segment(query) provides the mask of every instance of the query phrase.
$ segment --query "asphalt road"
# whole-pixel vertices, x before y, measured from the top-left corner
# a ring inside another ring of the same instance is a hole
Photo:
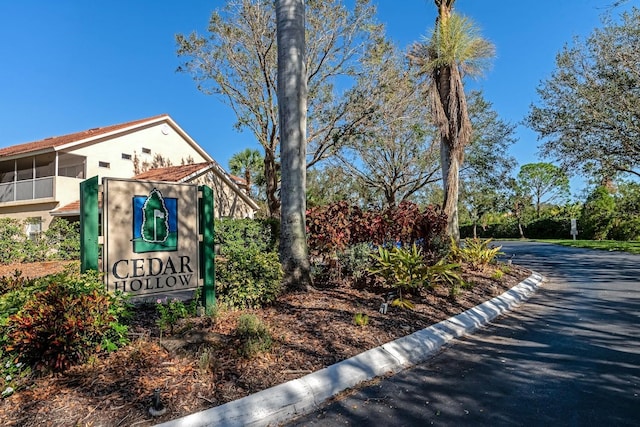
[[[575,249],[540,243],[503,242],[503,249],[508,255],[515,254],[514,262],[531,268],[545,276],[548,280],[532,298],[513,312],[495,319],[490,325],[470,336],[455,341],[427,363],[345,394],[311,414],[287,424],[293,426],[423,426],[428,425],[451,426],[640,426],[640,255]]]

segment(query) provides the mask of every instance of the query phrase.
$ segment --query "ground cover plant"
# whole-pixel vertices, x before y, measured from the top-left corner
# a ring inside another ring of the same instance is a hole
[[[151,425],[224,403],[301,376],[428,326],[496,296],[528,276],[528,272],[516,266],[507,266],[492,259],[483,270],[452,261],[440,245],[424,241],[424,234],[411,239],[407,229],[398,226],[386,241],[360,242],[332,248],[331,254],[314,247],[315,287],[307,292],[273,292],[273,278],[262,279],[260,269],[254,269],[243,279],[252,283],[243,297],[234,284],[220,284],[218,305],[211,315],[198,316],[198,299],[177,302],[171,298],[136,305],[131,318],[117,314],[121,341],[113,339],[118,349],[108,348],[94,334],[86,353],[74,351],[79,358],[71,358],[57,368],[55,362],[43,370],[35,359],[20,359],[6,352],[9,341],[2,341],[3,378],[11,378],[11,384],[1,384],[6,392],[0,400],[0,417],[6,425],[34,426],[39,425]],[[46,276],[57,268],[50,264],[43,270],[42,264],[21,264],[23,274],[14,276],[15,265],[0,268],[2,289],[24,289],[9,300],[0,299],[0,304],[12,304],[13,316],[21,315],[25,307],[36,307],[36,294],[42,296],[51,283],[66,282],[51,277],[78,277],[75,271]],[[234,243],[221,245],[219,258],[226,258],[216,268],[229,269],[236,256],[243,258],[253,251],[247,242],[244,246],[233,237]],[[381,249],[405,257],[394,266],[390,275],[376,273],[376,256]],[[156,389],[167,410],[164,415],[154,418],[148,412]],[[256,241],[256,233],[236,231],[254,229],[255,224],[233,224],[226,228]],[[389,210],[381,218],[402,218],[404,214]],[[270,225],[264,224],[264,242],[268,242]],[[410,304],[391,304],[397,298],[408,300]],[[266,245],[260,253],[266,256],[271,253]],[[237,277],[233,268],[225,278]],[[219,242],[231,237],[221,232]],[[387,304],[386,314],[380,311],[382,304]],[[77,289],[79,282],[64,288]],[[439,233],[431,233],[432,238],[440,239]],[[90,292],[77,294],[93,296],[93,287]],[[409,205],[404,212],[416,212]],[[3,336],[13,334],[2,328]],[[425,216],[410,220],[420,222]],[[31,279],[44,274],[43,279]],[[379,219],[373,223],[386,224]]]

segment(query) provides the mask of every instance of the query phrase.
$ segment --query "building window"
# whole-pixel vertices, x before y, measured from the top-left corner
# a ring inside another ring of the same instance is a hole
[[[34,241],[38,241],[39,238],[42,231],[42,217],[31,217],[27,219],[26,230],[27,235],[29,240]]]
[[[4,161],[0,162],[0,183],[13,183],[15,180],[15,170],[16,166],[14,160],[10,160],[8,161]]]
[[[72,155],[73,154],[60,153],[58,159],[58,175],[61,176],[76,178],[80,179],[84,179],[85,175],[85,166],[86,158],[82,156]]]
[[[34,157],[28,157],[26,158],[20,158],[16,160],[17,181],[23,181],[32,180],[34,177]]]
[[[110,168],[110,164],[109,162],[99,161],[99,162],[98,166],[102,168]]]
[[[145,154],[151,154],[151,149],[147,148],[142,147],[144,148],[142,148],[142,153]]]
[[[48,177],[55,176],[55,163],[56,153],[46,153],[48,154],[39,155],[35,157],[35,179]]]
[[[132,155],[130,154],[122,153],[122,159],[126,160],[130,160],[132,159]]]

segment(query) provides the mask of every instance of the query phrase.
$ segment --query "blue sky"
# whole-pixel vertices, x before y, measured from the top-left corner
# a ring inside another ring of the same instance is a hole
[[[0,147],[6,146],[167,113],[206,150],[225,167],[233,154],[247,147],[258,148],[250,131],[240,133],[233,129],[234,114],[217,98],[200,93],[189,75],[175,72],[179,62],[175,52],[175,33],[205,32],[211,11],[225,3],[221,0],[114,0],[107,2],[91,2],[76,0],[1,0],[0,5],[0,56],[4,65],[0,68]],[[482,34],[496,45],[497,56],[484,79],[467,82],[467,88],[480,88],[504,121],[518,124],[526,114],[530,104],[536,100],[535,88],[555,70],[555,55],[575,36],[586,37],[601,23],[600,17],[615,0],[456,0],[456,10],[469,17],[481,28]],[[388,34],[400,47],[406,47],[424,35],[433,24],[436,10],[431,0],[373,0],[378,7],[378,20],[386,25]],[[518,141],[511,151],[521,164],[538,161],[536,134],[519,125],[516,134]],[[629,0],[622,6],[614,9],[614,15],[637,5],[640,0]],[[580,187],[579,181],[574,181],[574,192]]]

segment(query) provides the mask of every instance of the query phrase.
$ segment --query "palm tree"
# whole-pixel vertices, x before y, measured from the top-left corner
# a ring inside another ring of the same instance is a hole
[[[254,182],[253,177],[260,169],[264,167],[264,162],[263,158],[258,150],[248,148],[233,155],[229,161],[229,168],[231,172],[236,175],[243,175],[246,182],[247,189],[246,187],[247,194],[251,195],[251,186]]]
[[[281,216],[280,259],[283,267],[285,287],[305,290],[312,284],[306,235],[306,141],[307,105],[307,79],[305,62],[305,0],[276,0],[277,51],[278,55],[277,89],[280,141],[281,177]]]
[[[471,76],[480,75],[485,67],[487,60],[494,56],[494,46],[479,36],[472,22],[466,18],[456,14],[452,11],[455,0],[433,0],[438,10],[438,16],[431,37],[415,44],[409,54],[410,60],[420,67],[421,72],[428,80],[427,86],[433,117],[440,134],[440,147],[444,194],[443,209],[448,218],[447,232],[454,240],[459,241],[458,214],[459,171],[464,159],[464,148],[470,143],[472,131],[463,84],[463,77],[467,75]]]

